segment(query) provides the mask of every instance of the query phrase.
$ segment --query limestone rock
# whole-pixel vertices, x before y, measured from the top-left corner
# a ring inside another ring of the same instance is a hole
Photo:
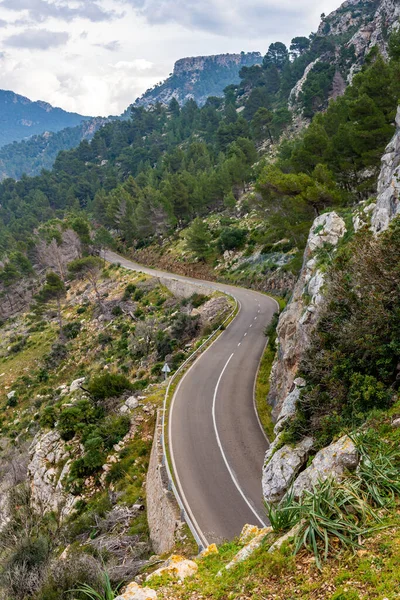
[[[296,405],[298,400],[299,400],[301,389],[302,388],[296,387],[293,391],[288,394],[284,401],[276,424],[274,428],[275,435],[282,431],[285,424],[295,415],[296,411]]]
[[[313,254],[318,249],[322,248],[326,244],[336,246],[339,241],[346,231],[344,220],[334,212],[325,213],[316,218],[311,228],[308,240],[308,247]]]
[[[119,595],[115,600],[157,600],[157,595],[156,591],[150,588],[146,587],[142,587],[134,582],[128,585],[123,594]]]
[[[307,348],[311,333],[318,319],[320,311],[324,301],[323,291],[324,283],[324,274],[318,267],[314,254],[319,249],[328,244],[335,247],[346,231],[344,220],[334,212],[329,212],[316,218],[311,228],[304,256],[304,263],[298,280],[294,289],[292,299],[280,317],[277,329],[277,355],[272,368],[270,391],[267,402],[273,406],[273,417],[278,418],[283,402],[291,390],[303,352]]]
[[[400,106],[397,113],[396,122],[397,129],[395,134],[386,149],[385,154],[382,159],[382,165],[380,175],[378,181],[378,195],[376,205],[373,212],[371,222],[371,227],[374,232],[378,233],[387,229],[391,221],[396,215],[400,214],[400,202],[399,198],[400,192]]]
[[[272,544],[268,550],[268,553],[271,553],[280,548],[286,541],[291,540],[296,537],[296,536],[299,532],[303,524],[303,521],[301,521],[295,525],[291,530],[282,536]]]
[[[294,447],[286,445],[275,452],[268,462],[264,466],[262,480],[263,495],[266,502],[270,504],[278,503],[283,497],[290,487],[295,479],[301,468],[306,462],[313,444],[313,438],[307,437]]]
[[[80,386],[84,383],[85,379],[84,377],[75,380],[72,382],[69,389],[70,393],[74,392],[80,389]]]
[[[168,575],[173,577],[179,580],[183,580],[190,576],[196,574],[198,570],[198,565],[194,561],[186,559],[179,555],[172,555],[164,564],[164,565],[149,575],[146,579],[146,582],[157,576]]]
[[[273,531],[272,527],[268,527],[258,531],[261,531],[238,552],[235,556],[225,567],[226,570],[229,570],[233,568],[238,564],[246,560],[260,547],[264,540],[267,535]]]
[[[347,471],[353,471],[357,468],[359,461],[359,455],[356,447],[353,441],[346,435],[336,442],[318,452],[309,467],[299,475],[294,483],[292,490],[295,498],[299,498],[305,489],[311,491],[319,481],[323,481],[330,477],[338,480],[342,478]]]
[[[218,548],[216,544],[211,544],[201,552],[198,558],[205,558],[211,555],[219,554],[219,552]]]
[[[79,497],[66,493],[63,487],[62,482],[68,473],[72,462],[66,449],[66,445],[57,431],[53,430],[34,437],[30,450],[30,460],[27,471],[31,489],[31,501],[33,506],[38,510],[45,512],[59,512],[61,517],[64,518],[70,514]],[[58,466],[60,462],[65,463],[61,471]]]
[[[254,538],[264,533],[270,532],[268,527],[268,531],[266,528],[260,529],[256,526],[250,525],[251,524],[246,524],[243,528],[239,538],[239,542],[245,544],[249,542]]]
[[[119,409],[121,414],[127,414],[132,411],[136,409],[139,405],[139,399],[131,395]]]
[[[392,427],[395,428],[400,428],[400,418],[395,419],[392,423]]]

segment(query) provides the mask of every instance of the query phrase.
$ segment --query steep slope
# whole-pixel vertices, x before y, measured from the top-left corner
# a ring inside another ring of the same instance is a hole
[[[239,54],[226,54],[185,58],[178,60],[175,64],[172,75],[163,82],[150,89],[134,103],[134,106],[148,106],[160,102],[167,105],[173,97],[180,103],[184,104],[188,99],[194,99],[199,105],[203,105],[209,96],[222,96],[225,87],[239,82],[239,71],[244,65],[248,67],[263,62],[260,52],[245,53]]]
[[[70,113],[65,111],[60,108],[56,108],[45,102],[40,101],[34,102],[11,91],[0,90],[0,147],[15,141],[23,140],[32,136],[40,134],[46,131],[53,131],[55,132],[68,127],[73,127],[90,118],[76,113]]]

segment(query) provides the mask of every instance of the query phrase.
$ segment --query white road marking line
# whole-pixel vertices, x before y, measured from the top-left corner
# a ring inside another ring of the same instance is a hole
[[[238,342],[238,347],[242,346],[241,345],[241,341],[239,344]]]
[[[252,512],[262,525],[263,527],[267,527],[266,523],[262,520],[245,495],[238,483],[225,455],[219,435],[217,426],[216,421],[216,402],[219,386],[223,376],[234,354],[232,353],[225,365],[220,375],[218,380],[214,391],[212,411],[213,421],[216,439],[224,461],[233,482],[242,497]]]
[[[256,317],[258,316],[254,317],[254,320],[257,320],[258,317]]]
[[[244,332],[244,337],[247,336],[247,331],[245,334]]]
[[[252,326],[252,324],[250,324],[250,329]]]

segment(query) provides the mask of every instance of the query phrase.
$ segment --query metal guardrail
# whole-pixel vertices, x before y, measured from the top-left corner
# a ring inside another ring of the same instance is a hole
[[[231,297],[235,302],[235,306],[233,310],[220,326],[214,330],[210,336],[186,359],[170,379],[165,393],[163,406],[162,427],[162,440],[163,462],[167,473],[169,489],[172,491],[181,511],[181,520],[187,524],[198,546],[199,552],[205,549],[199,534],[191,518],[186,509],[173,479],[171,468],[168,460],[165,428],[166,424],[166,417],[168,406],[168,401],[171,387],[175,381],[185,368],[217,334],[222,328],[235,314],[239,306],[238,300],[231,294],[223,292],[226,295]]]

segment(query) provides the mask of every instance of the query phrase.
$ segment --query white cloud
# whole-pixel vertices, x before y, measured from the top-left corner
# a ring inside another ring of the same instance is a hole
[[[2,60],[2,88],[11,89],[34,100],[41,99],[64,108],[86,114],[119,114],[142,93],[170,73],[176,60],[185,56],[258,50],[264,53],[271,42],[279,40],[289,43],[291,38],[298,35],[307,35],[318,26],[320,12],[327,13],[336,8],[340,0],[257,0],[0,0],[0,54],[6,50]]]

